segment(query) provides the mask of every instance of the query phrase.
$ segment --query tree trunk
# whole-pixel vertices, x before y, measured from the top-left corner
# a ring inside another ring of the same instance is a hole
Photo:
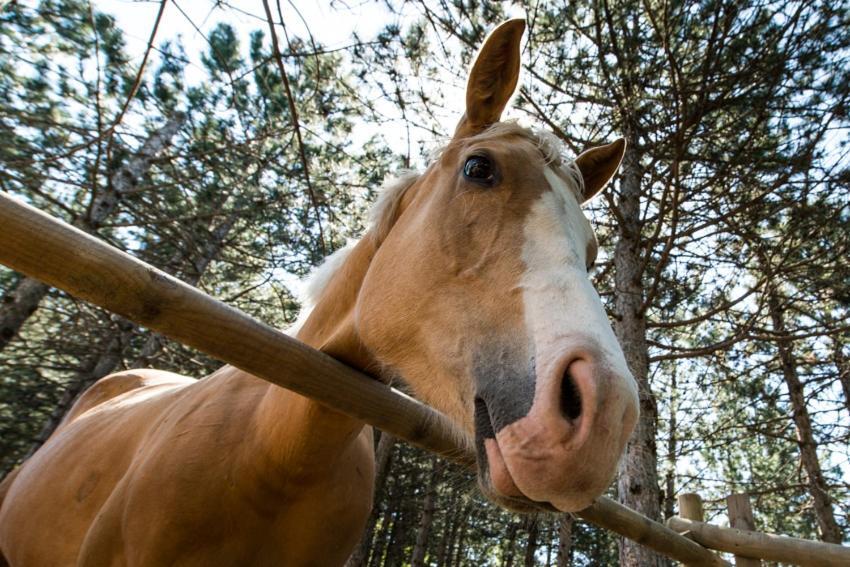
[[[514,520],[510,525],[508,529],[508,536],[505,543],[503,555],[503,560],[502,567],[513,567],[515,554],[515,545],[517,533],[520,525],[518,520]]]
[[[371,567],[378,567],[383,564],[384,556],[387,546],[388,538],[390,534],[394,520],[395,505],[398,504],[396,496],[396,488],[398,483],[398,479],[392,477],[392,481],[387,487],[384,503],[385,504],[380,523],[380,531],[376,533],[374,539],[375,543],[369,554],[367,565]]]
[[[810,417],[806,403],[803,385],[798,376],[793,350],[793,342],[779,338],[777,345],[782,366],[783,377],[789,392],[801,460],[809,480],[809,490],[814,502],[814,510],[823,541],[840,544],[843,539],[843,534],[835,519],[831,500],[826,482],[823,476],[819,460]],[[787,333],[781,306],[776,290],[769,288],[768,306],[775,333],[781,337]]]
[[[185,114],[178,113],[173,116],[159,129],[151,133],[139,149],[125,160],[110,176],[105,188],[95,185],[89,206],[84,215],[74,220],[73,225],[82,230],[94,234],[101,226],[116,210],[121,199],[142,190],[147,186],[142,181],[148,173],[158,155],[169,146],[172,138],[182,126],[185,120]]]
[[[613,258],[615,267],[615,331],[629,367],[638,385],[640,404],[640,417],[635,431],[628,443],[619,467],[618,496],[620,503],[654,520],[660,520],[660,493],[657,475],[657,456],[655,439],[657,418],[656,402],[648,380],[648,350],[646,338],[646,323],[643,313],[642,265],[640,219],[641,174],[639,159],[632,142],[624,157],[618,207],[621,219],[618,228],[618,237]],[[626,567],[650,567],[666,565],[665,559],[646,548],[626,538],[619,538],[620,565]]]
[[[381,433],[375,454],[376,470],[374,496],[376,501],[383,492],[383,488],[392,463],[392,453],[396,442],[396,438],[386,433]],[[362,537],[346,563],[346,567],[365,567],[368,563],[373,537],[379,514],[379,509],[378,505],[374,505]]]
[[[426,494],[423,501],[422,512],[419,525],[411,563],[411,567],[424,567],[429,538],[434,515],[436,495],[437,480],[441,473],[443,466],[443,462],[436,457],[432,456],[431,461],[430,477],[428,481]]]
[[[524,557],[524,567],[534,567],[535,563],[535,555],[538,547],[539,525],[538,517],[532,516],[527,519],[527,542]]]
[[[559,517],[558,524],[559,528],[558,533],[559,539],[557,565],[559,567],[570,567],[572,560],[572,530],[574,521],[574,517],[570,514],[564,514]]]
[[[37,309],[41,301],[47,293],[49,286],[39,281],[29,277],[21,276],[14,288],[3,297],[0,307],[0,351],[13,339],[17,336],[23,324]]]
[[[664,515],[665,520],[673,516],[674,514],[676,494],[675,487],[676,460],[677,446],[677,371],[675,365],[671,371],[671,381],[669,391],[669,399],[668,406],[670,411],[667,445],[667,470],[665,480]]]
[[[466,537],[469,525],[470,505],[465,505],[460,518],[460,525],[457,540],[452,544],[453,554],[452,553],[453,559],[451,565],[457,566],[461,566],[461,559],[463,554]]]
[[[119,167],[109,178],[109,183],[105,190],[96,192],[93,196],[91,205],[84,221],[85,228],[91,231],[96,230],[114,211],[122,197],[137,192],[144,187],[142,183],[144,177],[148,172],[154,161],[161,152],[170,145],[171,139],[180,129],[185,121],[186,117],[183,113],[176,113],[159,129],[150,134],[142,146]]]
[[[405,563],[405,537],[409,523],[409,515],[404,498],[398,498],[398,507],[393,517],[393,523],[388,535],[386,556],[383,562],[383,567],[393,567],[397,565],[401,565]]]
[[[450,548],[450,542],[453,541],[460,512],[457,508],[457,493],[453,493],[450,497],[449,503],[446,509],[446,517],[444,522],[439,550],[437,558],[437,563],[438,567],[442,567],[447,565],[448,555]]]

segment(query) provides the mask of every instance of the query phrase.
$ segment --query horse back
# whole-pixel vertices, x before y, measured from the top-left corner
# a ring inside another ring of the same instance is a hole
[[[117,397],[142,388],[168,388],[196,382],[197,380],[170,372],[152,369],[134,369],[112,374],[99,380],[83,393],[73,405],[60,424],[57,431],[83,414]]]

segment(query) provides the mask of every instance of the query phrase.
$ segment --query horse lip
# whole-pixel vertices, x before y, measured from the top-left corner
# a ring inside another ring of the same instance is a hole
[[[550,502],[541,502],[530,499],[516,486],[518,494],[514,495],[503,494],[496,491],[492,484],[490,465],[484,442],[489,439],[496,444],[496,436],[489,411],[486,403],[480,396],[476,396],[474,400],[475,443],[477,456],[479,465],[478,470],[479,485],[485,496],[497,504],[520,513],[552,512],[557,511]]]
[[[519,513],[555,512],[560,513],[550,502],[541,502],[532,500],[523,494],[518,496],[503,495],[495,491],[484,474],[479,473],[479,485],[483,494],[489,499],[498,505]]]
[[[478,428],[478,424],[476,420],[476,437],[475,442],[478,461],[478,482],[482,492],[486,497],[498,505],[519,513],[537,513],[541,512],[562,513],[550,501],[539,501],[533,500],[527,496],[517,487],[518,495],[508,495],[497,492],[493,486],[490,474],[490,465],[485,447],[485,437]],[[495,434],[491,439],[495,443]]]

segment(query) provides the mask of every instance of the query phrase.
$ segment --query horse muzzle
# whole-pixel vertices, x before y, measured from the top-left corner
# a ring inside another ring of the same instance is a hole
[[[488,380],[480,380],[475,407],[476,441],[483,489],[502,504],[526,501],[549,504],[565,512],[578,511],[590,505],[609,485],[616,471],[618,461],[638,419],[638,398],[634,378],[619,364],[609,364],[597,348],[573,348],[552,359],[550,363],[525,365],[531,372],[511,374],[503,371]]]

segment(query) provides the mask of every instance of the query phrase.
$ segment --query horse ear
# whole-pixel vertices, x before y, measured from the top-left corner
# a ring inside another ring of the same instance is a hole
[[[466,92],[466,112],[455,130],[455,137],[473,134],[500,120],[501,114],[516,89],[520,67],[520,44],[526,25],[524,19],[512,19],[503,23],[491,32],[476,58],[469,76]]]
[[[610,144],[589,149],[585,151],[576,158],[575,162],[581,173],[584,183],[583,203],[597,195],[617,171],[623,158],[626,147],[626,140],[621,138]]]

